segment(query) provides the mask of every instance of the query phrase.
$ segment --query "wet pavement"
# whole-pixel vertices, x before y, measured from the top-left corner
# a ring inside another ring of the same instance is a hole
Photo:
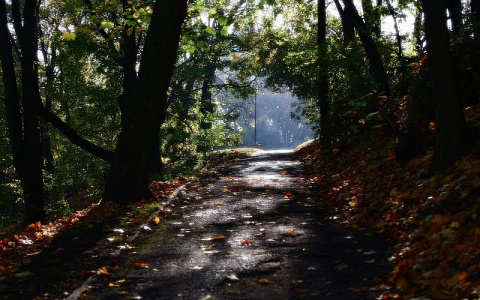
[[[152,231],[141,235],[133,242],[134,248],[123,251],[114,258],[117,266],[109,273],[92,277],[87,284],[88,288],[84,294],[86,299],[335,299],[375,299],[380,293],[375,289],[387,277],[391,267],[388,263],[388,244],[366,230],[349,230],[337,224],[334,211],[322,208],[321,199],[315,195],[315,182],[307,179],[302,175],[302,166],[290,151],[258,152],[226,169],[184,187],[166,207],[166,218],[158,224],[151,227]]]

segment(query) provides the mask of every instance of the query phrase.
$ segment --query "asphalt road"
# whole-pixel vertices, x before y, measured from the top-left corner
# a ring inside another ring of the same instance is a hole
[[[148,233],[143,234],[133,242],[134,248],[123,251],[114,258],[119,265],[109,274],[100,274],[92,278],[85,287],[83,298],[88,299],[333,299],[375,299],[383,292],[378,289],[391,270],[388,260],[388,245],[379,237],[364,229],[353,230],[342,227],[336,220],[335,211],[322,208],[321,198],[315,192],[315,182],[305,178],[302,174],[302,165],[294,157],[294,153],[286,151],[268,152],[259,151],[252,156],[218,173],[188,185],[166,207],[166,218]]]

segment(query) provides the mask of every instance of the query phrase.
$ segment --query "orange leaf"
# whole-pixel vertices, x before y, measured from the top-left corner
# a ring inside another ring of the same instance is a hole
[[[458,281],[461,282],[468,278],[469,276],[469,274],[467,272],[463,272],[459,274],[457,278]]]
[[[288,231],[284,233],[284,236],[289,237],[294,237],[298,236],[298,233],[294,231]]]
[[[273,282],[266,278],[260,278],[258,281],[259,283],[264,284],[268,284],[268,285],[273,283]]]
[[[98,273],[102,275],[110,275],[110,274],[105,266],[101,267],[99,270],[98,268]]]
[[[142,223],[141,220],[137,219],[132,219],[129,221],[135,225],[140,225]]]
[[[448,218],[440,214],[435,214],[435,215],[432,220],[433,223],[439,223],[439,224],[448,222]]]
[[[156,216],[152,219],[151,219],[150,223],[158,225],[160,222],[162,218],[159,217],[161,216],[156,215],[158,216]]]
[[[148,263],[140,262],[135,262],[134,264],[133,262],[133,267],[138,268],[148,268],[149,264]]]
[[[401,279],[397,284],[396,288],[400,291],[403,292],[407,292],[409,288],[409,285],[407,281],[403,279]]]

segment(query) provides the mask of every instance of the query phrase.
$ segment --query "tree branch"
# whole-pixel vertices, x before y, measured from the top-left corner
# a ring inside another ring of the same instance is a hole
[[[37,111],[40,118],[49,123],[56,128],[70,140],[74,144],[78,146],[84,150],[99,158],[111,163],[113,160],[113,152],[102,148],[83,138],[79,134],[56,115],[46,109],[42,104],[37,107]]]

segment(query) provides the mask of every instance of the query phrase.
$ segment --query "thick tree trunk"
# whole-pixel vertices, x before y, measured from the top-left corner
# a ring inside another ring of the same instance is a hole
[[[23,15],[20,14],[20,7],[17,1],[13,2],[14,9],[12,13],[15,21],[15,29],[20,42],[21,58],[22,102],[20,98],[17,86],[12,48],[8,26],[6,6],[6,1],[0,1],[0,41],[1,45],[0,55],[5,93],[6,97],[5,102],[7,113],[7,119],[15,167],[19,175],[22,187],[25,203],[24,225],[39,221],[45,222],[42,164],[41,154],[39,124],[36,114],[36,102],[40,100],[37,78],[35,71],[35,35],[37,15],[37,1],[26,1],[23,11]]]
[[[423,5],[425,20],[425,29],[427,44],[427,52],[429,56],[429,64],[433,89],[433,93],[436,101],[436,132],[434,154],[430,170],[433,171],[440,171],[453,165],[454,163],[462,154],[465,130],[465,122],[461,106],[457,94],[457,88],[452,58],[449,43],[449,36],[446,21],[446,0],[424,0]]]
[[[106,185],[104,197],[105,201],[112,201],[123,203],[145,197],[152,197],[148,185],[148,176],[149,164],[159,137],[159,128],[165,117],[167,102],[167,93],[176,60],[181,27],[186,16],[187,0],[156,0],[151,22],[148,30],[135,92],[132,97],[125,97],[125,109],[127,113],[127,117],[123,119],[121,131],[109,177]]]

